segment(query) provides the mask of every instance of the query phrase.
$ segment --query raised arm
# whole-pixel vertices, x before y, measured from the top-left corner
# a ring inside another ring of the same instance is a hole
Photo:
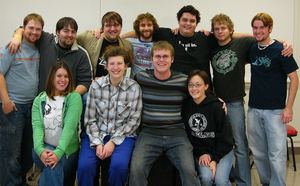
[[[131,31],[129,32],[128,32],[124,34],[123,33],[120,37],[123,39],[128,38],[135,38],[139,37],[137,36],[135,31]]]
[[[20,52],[22,51],[22,47],[21,42],[24,30],[22,29],[24,28],[18,28],[15,32],[12,39],[9,41],[5,48],[9,47],[8,51],[9,51],[10,54],[16,54],[16,53],[19,48]]]

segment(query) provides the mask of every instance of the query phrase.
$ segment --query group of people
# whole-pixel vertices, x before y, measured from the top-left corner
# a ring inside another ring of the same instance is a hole
[[[160,155],[165,154],[179,171],[182,185],[231,185],[229,177],[235,155],[234,177],[237,185],[251,185],[249,146],[252,151],[262,185],[285,185],[286,139],[286,124],[293,119],[293,105],[299,83],[297,73],[298,66],[293,57],[290,43],[273,39],[269,36],[273,28],[273,21],[270,15],[263,13],[257,14],[251,22],[253,37],[240,37],[234,34],[234,24],[227,15],[219,14],[213,17],[210,36],[195,30],[200,20],[200,12],[189,4],[181,8],[177,14],[179,32],[174,34],[170,28],[160,28],[155,18],[150,13],[140,14],[133,24],[134,31],[120,36],[122,25],[122,17],[116,12],[107,12],[102,18],[101,36],[97,31],[86,31],[77,35],[78,26],[75,20],[69,17],[62,18],[57,22],[55,35],[43,31],[44,20],[37,14],[30,14],[25,17],[23,26],[16,31],[12,40],[0,49],[0,97],[1,101],[0,122],[0,185],[26,185],[26,174],[34,161],[42,170],[38,185],[74,185],[75,180],[78,185],[94,185],[99,179],[99,167],[103,159],[110,158],[109,185],[129,185],[136,186],[147,185],[147,178],[153,164]],[[251,66],[251,85],[249,97],[249,108],[247,118],[249,144],[246,136],[244,103],[245,89],[245,66],[249,62]],[[132,68],[130,78],[125,76],[128,66]],[[291,80],[287,96],[287,76]],[[211,80],[210,63],[213,70],[213,77]]]

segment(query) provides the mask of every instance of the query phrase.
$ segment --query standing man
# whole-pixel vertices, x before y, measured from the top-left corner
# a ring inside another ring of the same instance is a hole
[[[154,68],[151,61],[151,50],[154,42],[153,41],[153,34],[158,30],[159,26],[156,20],[153,15],[147,12],[148,13],[143,14],[139,14],[133,24],[133,27],[135,32],[138,37],[139,38],[131,38],[125,39],[131,42],[133,46],[133,49],[134,61],[131,67],[131,73],[129,77],[134,78],[135,74],[142,70],[148,69],[152,69]]]
[[[248,141],[246,135],[244,101],[243,97],[246,95],[245,90],[245,84],[244,80],[246,60],[251,47],[256,41],[253,37],[237,38],[231,38],[234,31],[234,24],[228,16],[223,14],[217,14],[211,21],[211,30],[218,41],[218,46],[212,51],[211,58],[211,62],[213,69],[213,83],[217,96],[226,102],[227,110],[227,116],[228,120],[231,125],[235,148],[234,149],[234,153],[236,158],[234,175],[235,181],[238,186],[251,186],[251,177],[249,153]]]
[[[217,46],[217,42],[213,35],[207,36],[202,32],[195,32],[196,27],[200,21],[200,12],[191,5],[183,6],[178,12],[177,17],[179,28],[179,32],[176,36],[172,33],[171,29],[167,28],[162,28],[155,32],[153,36],[153,41],[165,40],[169,42],[173,46],[175,51],[174,62],[170,68],[188,75],[190,71],[195,69],[204,70],[210,77],[210,67],[209,63],[210,57],[210,53],[213,48]]]
[[[244,101],[243,97],[246,95],[245,90],[245,82],[244,82],[246,59],[253,44],[257,42],[255,38],[251,37],[237,38],[231,38],[234,31],[234,25],[231,19],[226,14],[218,14],[213,17],[211,25],[211,30],[218,41],[219,46],[212,50],[211,60],[213,71],[213,81],[214,89],[218,97],[219,97],[226,102],[227,110],[227,117],[232,127],[235,145],[234,151],[236,159],[235,166],[235,181],[238,186],[243,185],[251,186],[251,177],[249,153],[248,141],[246,135]],[[288,48],[282,51],[282,54],[287,56],[292,54]],[[290,47],[289,43],[285,43],[289,47]]]
[[[196,27],[200,21],[200,12],[191,5],[183,6],[177,13],[177,18],[179,26],[179,33],[175,35],[170,28],[159,28],[153,35],[153,40],[156,41],[164,40],[169,42],[173,47],[175,51],[174,62],[171,67],[171,69],[188,75],[190,71],[196,69],[203,70],[210,76],[210,67],[209,63],[210,57],[210,53],[213,48],[217,46],[217,41],[213,35],[206,36],[203,32],[195,32]],[[122,35],[122,38],[132,37],[136,36],[133,31]]]
[[[252,46],[250,51],[251,73],[251,84],[249,96],[249,106],[247,118],[247,122],[249,142],[249,146],[253,153],[253,158],[259,174],[261,184],[264,185],[280,186],[285,185],[286,165],[286,143],[287,131],[286,124],[292,121],[293,117],[293,106],[299,82],[297,72],[298,67],[296,62],[293,57],[285,57],[281,56],[281,52],[283,45],[270,37],[273,27],[273,20],[270,15],[263,13],[259,13],[252,19],[251,24],[253,30],[253,34],[258,43]],[[287,76],[290,80],[287,100],[286,102],[287,88]]]
[[[155,160],[161,155],[165,153],[175,167],[179,170],[182,183],[182,185],[191,185],[196,186],[200,184],[195,168],[193,158],[193,148],[186,134],[181,115],[181,108],[187,93],[187,76],[181,73],[169,70],[174,59],[174,49],[167,41],[158,41],[153,46],[151,53],[151,59],[155,69],[147,69],[136,74],[135,79],[140,85],[142,90],[143,110],[141,123],[142,127],[135,144],[131,161],[129,184],[131,186],[146,186],[150,169]]]
[[[76,39],[77,32],[78,28],[77,22],[73,18],[69,17],[63,17],[57,22],[56,27],[56,36],[47,32],[43,32],[40,40],[36,44],[37,47],[40,53],[40,68],[39,73],[40,77],[39,84],[39,92],[45,91],[45,85],[49,70],[52,64],[57,61],[61,61],[66,63],[69,67],[71,71],[74,78],[76,88],[74,89],[81,95],[85,94],[88,90],[92,80],[91,63],[89,57],[87,53],[82,47],[77,44]],[[13,38],[15,44],[9,47],[15,49],[20,45],[20,41],[15,41],[19,38]],[[21,37],[22,29],[18,29],[14,35]]]
[[[91,31],[88,30],[80,34],[78,34],[77,39],[78,43],[87,50],[91,59],[93,69],[94,77],[101,77],[107,75],[108,71],[106,69],[106,62],[103,58],[103,54],[105,51],[107,46],[111,45],[116,46],[124,47],[127,51],[130,50],[132,51],[132,45],[130,42],[120,38],[119,36],[121,32],[122,28],[122,17],[116,12],[112,11],[106,13],[102,18],[102,27],[103,33],[99,39],[96,38]]]
[[[35,44],[41,36],[44,22],[41,16],[33,13],[28,15],[24,18],[22,39],[23,51],[19,51],[15,54],[11,55],[4,45],[0,50],[0,98],[1,102],[0,117],[0,185],[7,186],[22,185],[26,185],[26,174],[31,168],[33,163],[31,153],[33,146],[32,134],[31,113],[32,103],[38,92],[38,86],[39,76],[38,72],[40,56]],[[20,40],[19,36],[15,37]]]

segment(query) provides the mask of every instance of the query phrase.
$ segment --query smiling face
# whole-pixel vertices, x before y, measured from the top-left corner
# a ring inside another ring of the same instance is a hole
[[[213,29],[214,35],[218,41],[221,46],[225,45],[230,42],[231,38],[231,33],[232,35],[233,31],[230,31],[227,25],[224,24],[220,24],[218,21],[214,26],[214,31]]]
[[[40,37],[42,33],[42,24],[39,22],[32,19],[26,25],[25,24],[23,28],[24,30],[23,35],[23,39],[30,45],[34,45],[35,43]]]
[[[77,32],[75,29],[71,28],[71,27],[69,24],[68,27],[64,27],[64,28],[58,31],[57,30],[58,40],[60,41],[58,41],[61,47],[62,46],[64,48],[68,48],[72,47],[73,44],[76,38]]]
[[[122,27],[118,22],[110,21],[112,22],[105,22],[104,25],[103,31],[104,37],[107,41],[112,42],[118,41],[117,40],[119,35],[120,35]]]
[[[69,76],[67,72],[64,68],[59,68],[56,72],[54,78],[53,87],[54,85],[54,95],[57,96],[61,95],[61,94],[67,87],[69,83]]]
[[[146,19],[141,20],[139,25],[140,39],[143,41],[152,41],[153,32],[154,28],[153,30],[153,25],[152,21],[149,20],[145,18]]]
[[[270,41],[271,39],[269,35],[271,32],[273,28],[273,26],[268,27],[264,26],[264,25],[263,21],[259,20],[255,20],[253,23],[252,27],[253,31],[253,35],[257,41],[258,41],[260,45],[267,45]]]
[[[197,23],[196,16],[186,12],[184,13],[183,13],[179,21],[178,20],[180,34],[185,37],[190,37],[194,35],[195,30],[197,26]]]
[[[196,75],[192,77],[188,83],[188,89],[189,93],[193,99],[195,103],[199,104],[200,103],[204,100],[205,96],[206,98],[205,91],[208,89],[209,85],[207,84],[205,84],[204,80],[198,75]]]
[[[170,69],[171,65],[173,62],[173,58],[170,50],[163,49],[161,50],[154,50],[153,52],[152,61],[154,68],[154,72],[155,76],[159,79],[165,79],[169,78],[170,74]]]
[[[125,64],[123,56],[111,56],[113,57],[109,57],[107,63],[106,67],[108,71],[110,79],[110,83],[114,86],[118,84],[119,84],[122,79],[126,69],[127,69],[127,65]]]

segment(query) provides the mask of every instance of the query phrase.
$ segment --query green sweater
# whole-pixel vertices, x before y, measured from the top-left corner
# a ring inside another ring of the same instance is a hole
[[[78,125],[80,118],[82,110],[82,102],[81,95],[74,91],[68,94],[65,98],[63,106],[63,111],[62,132],[61,136],[59,140],[59,144],[53,152],[57,155],[59,160],[65,152],[67,156],[68,156],[75,152],[79,149],[78,130]],[[33,104],[32,111],[32,124],[33,130],[34,150],[39,156],[46,150],[44,146],[44,133],[45,129],[44,124],[44,111],[47,97],[46,92],[41,92],[35,99]]]

